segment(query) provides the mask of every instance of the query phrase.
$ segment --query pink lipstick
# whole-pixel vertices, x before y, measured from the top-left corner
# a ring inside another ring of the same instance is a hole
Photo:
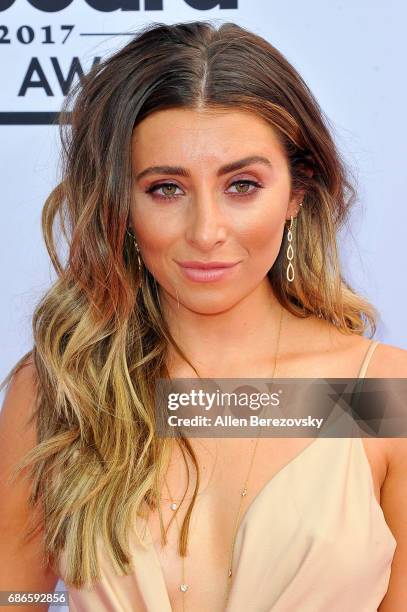
[[[213,262],[191,261],[177,261],[178,265],[185,276],[191,280],[198,282],[211,282],[226,278],[232,274],[240,262],[212,261]]]

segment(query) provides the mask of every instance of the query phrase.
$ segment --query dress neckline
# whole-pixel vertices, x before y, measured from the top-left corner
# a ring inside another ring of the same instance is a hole
[[[240,522],[236,535],[236,542],[237,542],[251,516],[262,499],[280,480],[289,474],[291,469],[301,461],[312,457],[319,445],[322,439],[333,441],[345,441],[349,444],[359,444],[359,450],[363,456],[363,464],[369,475],[370,491],[373,499],[372,502],[382,517],[386,530],[395,542],[394,537],[387,524],[380,504],[375,494],[373,477],[370,464],[368,460],[362,438],[358,437],[336,438],[330,438],[316,437],[311,443],[306,446],[272,476],[255,496],[247,508]],[[149,547],[151,551],[159,574],[163,592],[163,599],[168,607],[168,612],[172,610],[171,604],[163,570],[155,547],[147,521],[144,521],[145,527],[149,537]],[[236,584],[233,581],[229,594],[230,599]],[[231,560],[233,565],[234,559]]]
[[[288,473],[290,468],[297,463],[300,459],[312,454],[322,438],[317,436],[311,443],[307,445],[275,473],[266,483],[255,496],[250,503],[243,515],[236,533],[236,542],[237,542],[250,516],[266,493],[273,487],[278,480]],[[149,545],[155,560],[165,592],[165,598],[167,602],[169,611],[171,608],[171,603],[166,585],[165,578],[153,540],[151,532],[147,521],[145,521],[145,526],[149,539]],[[232,594],[234,583],[232,584],[229,596]],[[232,563],[233,566],[233,558]]]

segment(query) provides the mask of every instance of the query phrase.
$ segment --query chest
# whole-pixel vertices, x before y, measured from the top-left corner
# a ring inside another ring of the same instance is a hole
[[[190,482],[187,487],[187,470],[180,450],[175,446],[170,465],[166,477],[168,488],[164,485],[161,493],[163,522],[165,527],[170,523],[167,533],[167,544],[161,547],[161,536],[158,510],[151,512],[148,523],[157,557],[160,564],[169,597],[173,610],[183,610],[183,597],[186,610],[202,611],[210,609],[216,611],[224,610],[226,592],[234,578],[228,578],[228,569],[231,564],[234,539],[247,517],[253,510],[276,477],[280,478],[292,466],[302,466],[304,460],[312,459],[314,440],[309,438],[270,438],[252,439],[195,439],[191,442],[200,467],[200,480],[198,493],[190,520],[187,555],[183,564],[178,552],[178,541],[181,526],[194,492],[196,480],[195,471],[189,458]],[[380,489],[386,471],[383,442],[379,439],[364,439],[363,444],[372,478],[376,499],[380,501]],[[179,504],[187,488],[187,492],[176,516],[171,506],[174,501]],[[189,585],[185,595],[180,589],[180,583]],[[247,493],[242,497],[241,493],[246,484]],[[317,465],[317,461],[311,461],[308,466]],[[249,475],[250,463],[253,457],[253,464]]]

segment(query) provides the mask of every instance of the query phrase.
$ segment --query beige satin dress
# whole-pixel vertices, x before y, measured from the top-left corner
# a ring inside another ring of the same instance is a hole
[[[396,543],[375,495],[371,470],[361,438],[317,438],[268,481],[245,511],[237,534],[233,562],[233,582],[226,611],[233,612],[376,612],[387,590]],[[162,570],[146,521],[137,517],[144,524],[147,550],[141,549],[132,533],[131,543],[133,575],[120,577],[116,574],[99,539],[98,550],[101,566],[101,580],[91,588],[69,589],[69,611],[77,612],[172,612]],[[358,377],[364,378],[369,361],[378,342],[371,341]],[[64,558],[62,554],[59,574],[64,578]]]

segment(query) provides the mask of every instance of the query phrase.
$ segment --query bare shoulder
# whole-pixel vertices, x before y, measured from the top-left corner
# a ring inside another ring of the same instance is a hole
[[[34,414],[35,402],[37,395],[37,378],[35,365],[30,357],[21,366],[13,375],[9,380],[7,385],[4,399],[0,413],[0,433],[2,453],[3,458],[5,454],[4,447],[13,446],[10,450],[13,455],[19,451],[27,450],[35,444],[36,438],[35,423],[33,419]],[[16,437],[15,441],[11,443],[12,437]]]
[[[16,372],[10,378],[6,387],[5,399],[1,413],[5,410],[7,414],[11,410],[10,405],[14,405],[10,398],[14,398],[16,395],[23,396],[29,403],[32,407],[36,395],[37,381],[36,369],[32,357],[29,357],[24,361]],[[14,410],[22,408],[20,401]]]
[[[369,365],[369,369],[366,375],[372,377],[395,378],[407,378],[407,350],[396,346],[380,342],[375,349],[374,354]]]
[[[390,344],[383,343],[379,341],[372,354],[365,375],[366,378],[396,378],[407,379],[407,350]],[[389,468],[397,446],[401,452],[407,453],[407,438],[385,438],[380,441],[386,451],[388,467]],[[365,338],[368,342],[365,349],[366,352],[371,344],[371,340]],[[407,411],[407,401],[406,403],[406,413]]]
[[[324,376],[330,363],[332,367],[327,375],[347,377],[357,377],[373,342],[371,338],[354,334],[345,334],[338,329],[329,322],[310,317],[307,323],[307,339],[310,346],[318,346],[318,341],[323,347],[324,338],[326,339],[327,353],[322,347],[321,354],[321,363],[323,367]],[[407,378],[407,350],[397,346],[379,341],[370,356],[364,378]],[[365,441],[366,446],[370,449],[372,459],[382,466],[381,471],[385,473],[391,466],[391,461],[401,465],[402,455],[407,455],[407,438],[374,438]]]
[[[7,387],[0,415],[0,500],[0,536],[2,543],[0,554],[0,590],[18,590],[53,591],[58,578],[46,564],[42,529],[28,541],[23,538],[31,519],[38,519],[42,522],[41,508],[34,509],[29,501],[30,485],[27,481],[28,472],[25,468],[15,477],[15,468],[26,454],[30,450],[37,444],[35,413],[38,380],[35,365],[31,360],[27,360],[23,365],[11,378]]]
[[[380,343],[375,350],[376,354],[374,362],[372,356],[372,366],[369,375],[371,377],[396,378],[407,378],[407,351],[402,348],[391,345]],[[398,466],[403,465],[407,475],[407,438],[391,438],[388,442],[389,469],[398,469]],[[407,413],[407,398],[406,400],[406,415]]]
[[[310,316],[308,326],[307,340],[310,346],[314,345],[318,348],[318,337],[321,344],[326,340],[329,352],[333,353],[336,357],[354,365],[362,363],[370,347],[375,340],[358,334],[346,334],[327,321]],[[372,378],[407,378],[407,350],[393,345],[378,341],[370,358],[365,376]]]

